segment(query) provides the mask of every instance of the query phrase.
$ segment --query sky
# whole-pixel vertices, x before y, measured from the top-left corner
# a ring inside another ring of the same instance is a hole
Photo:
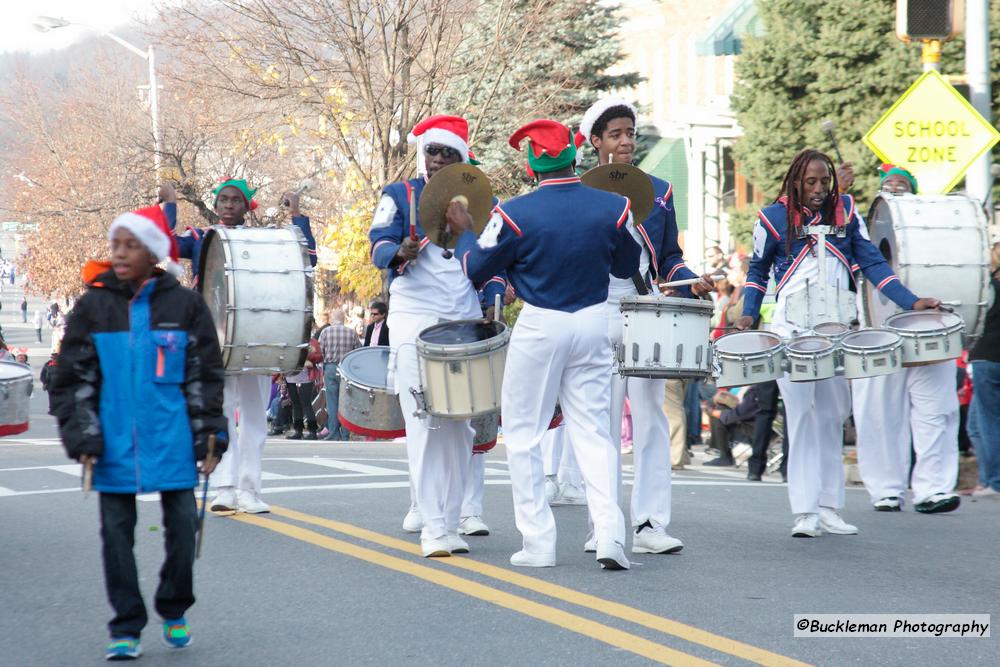
[[[154,0],[5,0],[0,19],[0,52],[19,51],[40,52],[48,50],[65,48],[74,42],[93,34],[92,30],[77,26],[69,26],[43,33],[33,30],[32,23],[36,16],[50,16],[87,24],[106,30],[129,23],[135,18],[148,17],[154,10]]]

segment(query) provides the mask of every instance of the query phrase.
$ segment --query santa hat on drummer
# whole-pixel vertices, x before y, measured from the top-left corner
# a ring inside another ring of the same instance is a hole
[[[433,115],[416,124],[407,137],[408,143],[417,145],[417,152],[418,172],[422,173],[425,169],[423,155],[425,146],[429,144],[439,144],[456,150],[461,156],[463,162],[470,162],[470,152],[468,144],[468,124],[465,119],[457,116],[443,115]]]
[[[577,151],[571,132],[568,127],[556,121],[548,119],[539,119],[522,126],[509,137],[509,145],[520,151],[523,139],[528,139],[529,149],[527,153],[528,165],[535,174],[557,171],[574,164]]]
[[[124,228],[136,237],[159,262],[166,260],[165,270],[176,276],[183,274],[180,264],[177,241],[170,229],[164,212],[157,204],[119,215],[112,223],[107,234],[110,241],[119,228]]]
[[[609,97],[597,101],[586,110],[580,123],[577,139],[589,144],[595,126],[604,114],[614,109],[620,112],[614,117],[630,115],[634,123],[637,119],[637,111],[633,104],[621,98]],[[621,106],[625,109],[617,109]]]

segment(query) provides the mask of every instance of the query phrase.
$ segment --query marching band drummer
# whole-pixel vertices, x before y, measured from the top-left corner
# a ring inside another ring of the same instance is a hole
[[[902,368],[900,373],[852,380],[854,414],[858,437],[858,463],[861,476],[876,511],[900,511],[909,481],[913,491],[914,510],[923,513],[949,512],[959,507],[960,497],[952,492],[958,478],[958,452],[959,406],[957,392],[948,390],[955,381],[955,365],[953,359],[919,366]],[[882,192],[896,194],[917,194],[917,181],[910,172],[891,164],[880,166]],[[911,435],[915,459],[911,473]]]
[[[827,225],[837,231],[826,237],[828,283],[843,289],[847,287],[852,268],[859,268],[884,295],[905,309],[921,310],[938,308],[940,300],[917,297],[902,284],[869,239],[850,195],[839,195],[834,167],[829,157],[814,149],[804,149],[795,156],[782,184],[779,199],[759,212],[753,235],[754,251],[747,278],[743,314],[733,325],[739,330],[749,329],[757,318],[772,268],[777,286],[777,302],[771,328],[784,338],[803,330],[787,319],[788,297],[805,289],[808,281],[814,281],[821,275],[815,247],[820,237],[809,233],[809,225]],[[791,382],[787,377],[777,380],[786,406],[790,447],[787,471],[790,506],[795,517],[792,537],[816,537],[824,531],[836,534],[857,534],[857,528],[843,521],[838,512],[844,505],[845,496],[842,458],[843,426],[851,407],[847,379],[836,377],[810,382]]]
[[[630,402],[634,425],[634,458],[635,476],[631,499],[631,521],[633,529],[632,553],[675,553],[683,550],[683,543],[666,532],[671,516],[671,465],[669,451],[670,435],[667,417],[662,407],[666,379],[625,378],[612,371],[611,382],[610,439],[620,447],[622,416],[626,396]],[[678,231],[671,183],[650,175],[656,198],[653,210],[645,220],[629,228],[641,251],[639,272],[636,276],[644,286],[643,293],[648,293],[653,283],[698,277],[684,265],[683,252],[678,243]],[[636,144],[636,109],[624,99],[606,98],[595,102],[584,114],[579,130],[596,152],[601,166],[610,162],[631,164]],[[622,344],[623,320],[620,310],[621,297],[640,294],[634,277],[619,278],[610,275],[607,309],[611,344]],[[702,296],[715,289],[707,274],[698,284],[676,290],[680,296]],[[584,550],[593,551],[594,544],[589,541]]]
[[[513,566],[546,567],[555,565],[556,525],[546,498],[540,443],[551,420],[557,398],[564,412],[570,444],[574,449],[587,487],[587,504],[595,525],[597,560],[606,569],[626,569],[624,516],[618,505],[618,452],[609,435],[609,406],[611,355],[606,307],[609,274],[626,279],[638,269],[639,249],[625,226],[631,223],[630,202],[624,197],[583,186],[573,170],[576,151],[569,128],[552,120],[535,120],[513,133],[508,142],[518,150],[522,141],[529,138],[528,161],[540,181],[537,190],[496,206],[490,221],[477,241],[468,212],[459,202],[452,202],[446,215],[450,227],[459,237],[456,254],[468,276],[480,282],[503,270],[525,303],[511,337],[502,389],[501,408],[517,526],[523,537],[523,548],[509,559]]]
[[[215,472],[218,493],[210,503],[211,511],[241,511],[249,513],[266,513],[270,508],[261,498],[261,464],[267,429],[266,413],[270,391],[270,377],[266,375],[226,373],[224,394],[224,410],[230,425],[231,440],[229,454]],[[223,226],[238,227],[244,225],[246,214],[257,206],[253,199],[255,193],[243,179],[225,179],[214,190],[214,210]],[[185,233],[177,236],[180,257],[191,260],[195,281],[198,277],[200,257],[204,238],[208,230],[189,227]],[[312,234],[309,218],[301,214],[298,194],[286,193],[283,198],[293,222],[302,232],[307,242],[311,265],[316,265],[315,239]],[[172,185],[166,184],[160,187],[159,195],[171,229],[176,232],[176,194]]]
[[[475,288],[463,272],[457,257],[443,258],[441,249],[425,237],[416,240],[411,237],[411,223],[418,236],[424,234],[417,220],[411,220],[410,200],[417,202],[426,183],[440,168],[469,160],[467,121],[458,116],[434,115],[415,125],[408,140],[418,144],[419,177],[390,185],[383,190],[369,233],[372,261],[377,268],[389,270],[390,311],[387,320],[395,363],[395,383],[405,422],[408,461],[414,504],[404,519],[404,530],[420,529],[422,553],[426,557],[440,557],[470,551],[457,532],[472,452],[474,432],[468,420],[438,419],[431,429],[429,422],[414,415],[418,407],[410,389],[421,386],[415,342],[420,331],[442,322],[483,317]],[[503,292],[501,285],[487,286],[488,300],[492,300],[493,286]]]

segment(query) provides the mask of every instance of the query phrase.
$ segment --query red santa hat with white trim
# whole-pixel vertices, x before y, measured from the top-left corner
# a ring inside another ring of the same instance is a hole
[[[179,254],[176,238],[169,228],[169,224],[163,211],[157,204],[121,214],[115,218],[109,229],[108,235],[109,241],[118,229],[124,228],[135,236],[160,263],[166,261],[165,270],[174,275],[181,275],[182,269],[179,263]]]
[[[423,161],[421,157],[424,147],[428,144],[438,144],[452,148],[460,154],[463,162],[469,162],[470,153],[468,143],[468,124],[465,119],[457,116],[441,115],[434,115],[423,120],[413,127],[407,138],[409,144],[418,144],[418,163],[423,171]]]
[[[637,121],[637,112],[635,106],[631,103],[624,99],[615,97],[608,97],[597,101],[586,110],[580,123],[579,132],[582,136],[585,143],[589,144],[593,128],[598,119],[607,111],[612,108],[621,106],[626,108],[630,111],[633,118]]]

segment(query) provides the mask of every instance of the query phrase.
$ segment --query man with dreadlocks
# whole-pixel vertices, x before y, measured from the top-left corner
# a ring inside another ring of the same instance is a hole
[[[958,476],[958,453],[959,405],[957,393],[946,389],[955,381],[955,363],[951,360],[904,368],[897,374],[852,380],[854,413],[858,434],[858,463],[861,476],[876,511],[900,511],[908,484],[912,486],[914,509],[922,513],[948,512],[958,508],[961,499],[953,492]],[[880,169],[882,193],[903,196],[917,193],[917,181],[909,171],[891,164],[883,164]],[[914,459],[911,476],[911,434]]]
[[[683,550],[683,543],[666,532],[671,516],[671,464],[669,452],[670,436],[668,420],[662,406],[667,381],[663,379],[625,378],[613,372],[611,380],[610,429],[612,441],[620,445],[623,407],[628,396],[634,421],[634,446],[635,480],[631,497],[632,553],[675,553]],[[655,283],[698,277],[684,265],[683,253],[678,243],[678,231],[671,183],[649,175],[656,196],[654,208],[646,219],[629,226],[630,233],[641,249],[640,268],[635,277],[619,278],[611,275],[606,304],[612,344],[622,344],[623,323],[620,307],[621,297],[649,293]],[[585,112],[578,131],[597,153],[599,164],[614,162],[632,164],[636,142],[636,109],[629,101],[617,98],[604,98],[596,102]],[[679,289],[681,297],[702,296],[714,290],[714,285],[706,274],[699,283]],[[592,540],[584,548],[588,551],[595,549]]]
[[[771,329],[787,338],[804,332],[803,327],[788,320],[788,299],[822,276],[815,247],[823,238],[827,252],[826,282],[840,289],[847,289],[852,270],[859,269],[883,294],[904,309],[920,310],[938,308],[940,300],[917,297],[904,286],[869,239],[852,197],[839,194],[835,168],[828,155],[807,148],[796,155],[784,179],[778,200],[760,211],[753,235],[754,251],[746,283],[743,315],[734,324],[737,329],[748,329],[759,316],[769,274],[773,271],[777,298]],[[813,382],[792,382],[786,378],[777,380],[786,406],[790,444],[787,472],[790,505],[795,518],[792,537],[816,537],[824,531],[836,534],[857,534],[857,528],[843,521],[837,511],[844,506],[844,484],[842,458],[843,425],[851,409],[848,381],[840,376]],[[833,227],[837,232],[826,237],[809,231],[820,225]]]

